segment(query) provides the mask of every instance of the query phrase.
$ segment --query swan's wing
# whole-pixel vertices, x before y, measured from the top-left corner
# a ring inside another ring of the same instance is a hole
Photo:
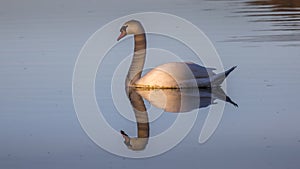
[[[215,75],[215,73],[213,71],[217,69],[213,68],[207,68],[199,65],[192,62],[187,62],[185,63],[193,73],[196,78],[206,78],[210,76],[211,75]]]

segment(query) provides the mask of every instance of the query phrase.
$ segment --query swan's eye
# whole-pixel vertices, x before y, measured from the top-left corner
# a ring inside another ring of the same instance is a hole
[[[126,33],[126,29],[128,26],[129,25],[125,25],[121,27],[120,32],[125,31]]]

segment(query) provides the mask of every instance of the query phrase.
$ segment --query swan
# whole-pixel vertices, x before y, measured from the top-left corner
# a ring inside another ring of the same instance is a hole
[[[236,67],[235,66],[224,72],[217,74],[213,72],[216,69],[212,68],[207,68],[199,65],[192,62],[172,62],[160,65],[156,67],[150,71],[142,77],[141,76],[145,61],[146,53],[146,36],[145,31],[142,25],[139,21],[135,20],[130,20],[123,24],[120,30],[121,33],[117,39],[117,41],[123,38],[127,35],[134,34],[134,53],[128,73],[126,79],[126,86],[138,88],[156,88],[160,89],[167,88],[180,88],[203,87],[215,87],[219,86],[224,80]]]

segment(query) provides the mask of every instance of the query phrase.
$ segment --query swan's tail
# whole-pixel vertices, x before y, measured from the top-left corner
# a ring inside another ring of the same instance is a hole
[[[220,86],[221,84],[225,79],[237,66],[235,66],[226,71],[215,75],[212,77],[211,78],[211,86],[213,87]]]
[[[197,78],[196,81],[196,85],[198,86],[195,86],[195,79],[190,80],[186,80],[180,84],[181,89],[182,88],[191,87],[207,88],[208,87],[219,87],[225,79],[237,66],[235,66],[224,72],[217,74],[210,75],[210,77],[208,78]]]
[[[226,77],[238,66],[233,66],[233,67],[226,71],[225,72],[225,77]]]

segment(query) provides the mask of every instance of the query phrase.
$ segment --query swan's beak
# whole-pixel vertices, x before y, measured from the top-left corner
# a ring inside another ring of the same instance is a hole
[[[121,31],[121,33],[117,39],[117,41],[118,41],[127,35],[126,31]]]

